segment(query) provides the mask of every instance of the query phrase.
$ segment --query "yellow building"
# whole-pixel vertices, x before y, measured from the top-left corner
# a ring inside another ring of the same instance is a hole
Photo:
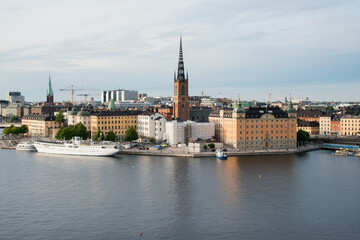
[[[319,134],[320,127],[319,126],[319,122],[314,121],[310,122],[306,121],[302,121],[298,123],[298,127],[297,128],[298,130],[302,130],[308,132],[310,134]]]
[[[345,116],[340,119],[340,131],[341,135],[352,136],[358,136],[360,133],[360,116]]]
[[[51,115],[33,114],[32,115],[28,115],[23,117],[22,119],[22,123],[23,125],[27,125],[29,130],[28,135],[46,137],[51,136],[55,136],[55,135],[58,130],[58,129],[63,125],[55,121],[55,116]]]
[[[216,110],[211,113],[210,112],[209,121],[215,123],[215,135],[216,139],[232,146],[238,149],[281,149],[296,148],[297,144],[297,123],[296,112],[291,103],[285,112],[278,107],[251,107],[245,111],[241,106],[239,101],[234,109],[235,110]]]
[[[91,131],[91,137],[94,137],[98,130],[101,130],[105,135],[111,130],[121,139],[123,139],[125,135],[127,129],[132,125],[136,130],[137,128],[138,115],[141,113],[138,111],[102,111],[91,115],[90,119]]]

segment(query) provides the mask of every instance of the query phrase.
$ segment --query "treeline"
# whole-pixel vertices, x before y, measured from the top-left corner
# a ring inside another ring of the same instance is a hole
[[[69,125],[69,126],[65,128],[61,127],[58,131],[55,136],[56,139],[61,140],[66,139],[64,140],[69,140],[76,136],[78,136],[82,138],[84,140],[88,139],[89,136],[86,127],[81,123],[79,123],[74,126],[75,125]]]
[[[16,135],[21,134],[27,133],[28,132],[28,128],[27,125],[21,125],[20,127],[16,127],[13,125],[9,126],[11,127],[4,128],[3,133],[3,134],[7,135],[12,134]]]

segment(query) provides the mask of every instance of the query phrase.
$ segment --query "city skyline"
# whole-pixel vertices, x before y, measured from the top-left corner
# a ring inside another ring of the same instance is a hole
[[[170,1],[157,1],[153,2],[135,1],[127,2],[107,1],[97,4],[83,1],[51,3],[44,1],[3,1],[0,25],[7,36],[0,40],[0,81],[4,94],[8,91],[20,91],[29,101],[45,101],[49,70],[51,74],[55,101],[70,100],[70,94],[58,91],[73,84],[101,90],[121,88],[145,92],[152,96],[171,96],[173,91],[173,73],[177,66],[179,36],[182,34],[185,64],[189,72],[189,96],[199,95],[202,88],[207,96],[236,98],[240,94],[241,99],[266,101],[270,91],[273,100],[282,100],[290,94],[295,98],[308,97],[312,100],[327,101],[357,101],[357,90],[360,85],[360,72],[358,65],[360,58],[360,27],[357,23],[360,19],[360,3],[356,1],[291,1],[276,1],[271,3],[264,1],[209,1],[182,1],[180,6]]]

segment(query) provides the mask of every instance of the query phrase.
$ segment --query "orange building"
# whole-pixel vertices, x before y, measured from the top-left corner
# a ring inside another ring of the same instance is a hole
[[[340,135],[341,130],[340,125],[340,120],[342,116],[343,118],[343,115],[333,115],[331,121],[331,135]]]
[[[285,112],[278,107],[251,107],[246,110],[241,106],[240,102],[237,102],[236,107],[232,110],[216,110],[211,113],[209,117],[209,121],[215,123],[215,135],[216,139],[232,146],[238,149],[281,149],[296,148],[297,144],[297,121],[296,110],[292,107],[291,103]]]

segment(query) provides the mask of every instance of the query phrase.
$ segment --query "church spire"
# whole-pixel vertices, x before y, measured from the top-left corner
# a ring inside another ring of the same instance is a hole
[[[185,81],[184,65],[183,58],[182,42],[182,38],[180,35],[180,42],[179,55],[178,70],[177,74],[177,79],[180,81]]]
[[[47,96],[53,96],[53,92],[51,84],[51,77],[49,72],[49,81],[48,85]]]

